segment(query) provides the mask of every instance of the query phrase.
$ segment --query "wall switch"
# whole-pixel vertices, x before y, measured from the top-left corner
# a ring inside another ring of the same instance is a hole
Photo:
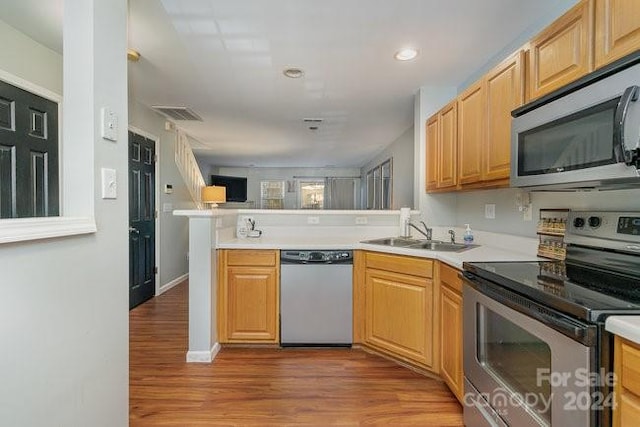
[[[494,204],[485,204],[485,218],[488,219],[495,219],[495,209],[496,205]]]
[[[526,221],[532,221],[532,213],[533,209],[532,208],[532,204],[530,204],[524,208],[523,213],[523,220]]]
[[[366,225],[368,222],[368,218],[366,217],[356,217],[355,220],[355,224],[358,225]]]
[[[101,171],[101,179],[102,195],[102,199],[117,199],[117,188],[116,169],[102,168]]]
[[[108,140],[116,142],[117,141],[118,125],[118,117],[114,111],[107,107],[103,107],[101,110],[101,134],[102,138]]]
[[[307,218],[307,223],[310,224],[319,224],[320,221],[318,216],[310,216],[308,217]]]

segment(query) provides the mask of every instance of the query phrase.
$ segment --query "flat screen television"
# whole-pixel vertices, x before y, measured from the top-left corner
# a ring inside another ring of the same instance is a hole
[[[247,199],[247,178],[242,177],[238,177],[215,175],[211,175],[211,185],[226,187],[226,200],[229,202],[245,202]]]

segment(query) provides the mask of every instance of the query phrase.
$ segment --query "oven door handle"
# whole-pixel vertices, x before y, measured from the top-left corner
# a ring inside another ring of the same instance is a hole
[[[630,103],[637,101],[640,90],[640,86],[634,85],[626,88],[618,103],[615,111],[614,122],[615,128],[613,138],[614,136],[614,154],[615,152],[617,162],[623,162],[630,166],[634,165],[634,153],[626,147],[624,134],[625,120]]]

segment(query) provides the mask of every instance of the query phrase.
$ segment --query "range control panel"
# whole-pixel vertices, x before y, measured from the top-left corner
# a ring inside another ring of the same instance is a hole
[[[569,214],[565,238],[565,242],[577,245],[626,251],[635,253],[640,251],[640,212],[600,211],[571,211]]]
[[[282,250],[280,255],[281,263],[295,263],[299,264],[314,263],[351,263],[353,259],[353,252],[350,250]]]

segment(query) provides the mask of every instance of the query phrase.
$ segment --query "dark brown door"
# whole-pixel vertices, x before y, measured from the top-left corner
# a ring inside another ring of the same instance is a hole
[[[155,142],[137,134],[129,131],[129,261],[130,283],[130,309],[153,297],[155,292],[155,198]]]
[[[58,107],[56,103],[4,82],[0,81],[0,218],[59,216],[58,149]]]

